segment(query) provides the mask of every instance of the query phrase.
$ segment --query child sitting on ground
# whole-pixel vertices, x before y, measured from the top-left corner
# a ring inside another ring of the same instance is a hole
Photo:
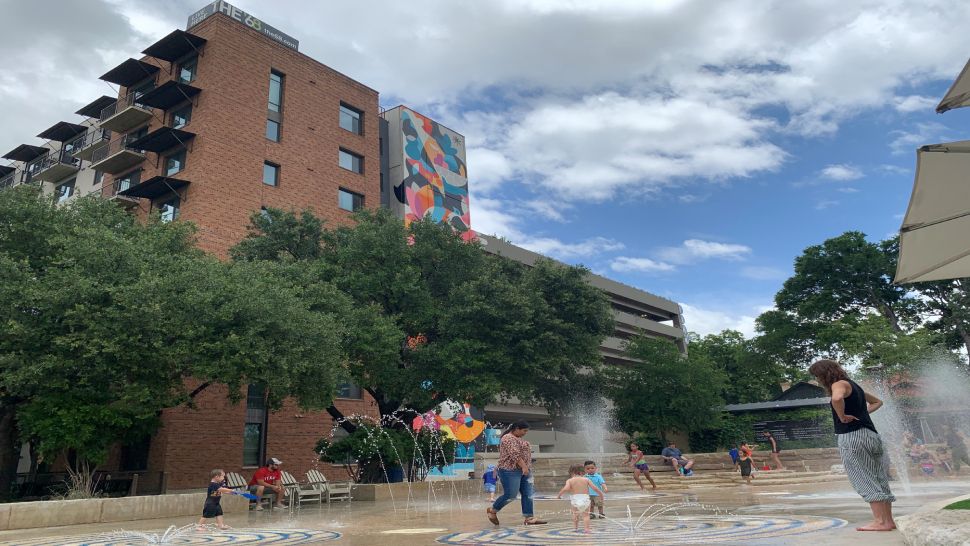
[[[605,493],[590,480],[584,476],[585,470],[583,466],[579,465],[574,465],[569,468],[570,477],[560,491],[557,497],[561,499],[564,493],[570,493],[570,502],[574,525],[574,528],[577,532],[579,528],[579,518],[583,517],[585,533],[588,534],[591,532],[590,523],[590,516],[589,509],[591,502],[589,494],[591,490],[605,497]]]
[[[604,478],[598,473],[596,463],[591,460],[584,461],[585,476],[594,484],[604,492],[608,491]],[[599,495],[590,487],[589,492],[591,502],[589,512],[591,518],[595,518],[594,508],[599,510],[599,518],[605,518],[603,497]]]
[[[483,476],[483,490],[489,494],[489,502],[494,502],[498,477],[496,465],[489,464]]]
[[[221,469],[215,469],[210,472],[210,480],[204,505],[202,515],[198,523],[198,530],[205,530],[205,520],[215,518],[217,524],[217,528],[221,530],[230,529],[224,522],[223,511],[220,503],[222,494],[233,494],[233,490],[228,488],[224,487],[225,477],[225,472]]]

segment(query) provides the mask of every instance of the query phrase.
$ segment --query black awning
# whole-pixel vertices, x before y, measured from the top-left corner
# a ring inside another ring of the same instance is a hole
[[[174,31],[150,46],[143,51],[143,54],[163,60],[173,62],[181,58],[190,53],[199,49],[206,43],[206,39],[179,29]]]
[[[92,118],[99,118],[103,109],[113,104],[117,101],[118,98],[104,95],[75,112],[80,115]]]
[[[149,77],[153,76],[160,70],[158,66],[138,60],[130,58],[117,66],[100,77],[101,79],[127,88]]]
[[[34,146],[26,144],[22,144],[17,147],[6,154],[2,156],[2,158],[11,160],[27,162],[47,154],[51,150],[45,147]]]
[[[118,192],[119,195],[131,197],[154,199],[163,195],[172,193],[188,185],[188,181],[161,176],[155,176],[136,185],[124,191]]]
[[[66,142],[86,132],[88,128],[85,126],[61,121],[36,136],[59,142]]]
[[[0,166],[0,177],[6,176],[7,175],[16,170],[16,168],[12,166]]]
[[[180,103],[190,99],[200,93],[201,89],[187,84],[178,82],[171,80],[148,92],[139,97],[138,102],[146,106],[166,110]]]
[[[158,153],[168,150],[177,146],[186,144],[195,137],[195,133],[169,127],[162,127],[142,137],[128,143],[126,147],[137,150],[144,150]]]

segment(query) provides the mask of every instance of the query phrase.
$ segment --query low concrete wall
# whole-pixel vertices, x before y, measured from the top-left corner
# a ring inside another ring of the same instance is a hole
[[[187,494],[127,497],[119,498],[72,500],[58,500],[4,504],[0,506],[0,530],[9,530],[52,527],[93,523],[109,523],[148,519],[199,516],[205,499],[205,493],[191,493]],[[220,501],[226,513],[245,512],[248,508],[248,501],[241,497],[227,496]]]
[[[414,482],[410,483],[405,482],[386,484],[355,484],[352,489],[352,496],[354,501],[375,501],[404,500],[408,499],[410,485],[410,494],[413,499],[419,500],[431,498],[440,500],[449,498],[452,493],[456,491],[463,495],[480,491],[481,485],[481,480],[452,480],[446,481]]]
[[[942,510],[945,506],[961,500],[970,499],[968,494],[943,501],[935,502],[925,506],[915,513],[909,515],[896,518],[898,529],[904,540],[908,546],[964,546],[970,543],[970,510]]]

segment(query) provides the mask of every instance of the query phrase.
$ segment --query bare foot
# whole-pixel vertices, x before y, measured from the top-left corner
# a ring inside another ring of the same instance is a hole
[[[657,488],[656,484],[655,486],[654,484],[652,487],[653,490],[656,490]]]
[[[223,525],[225,526],[219,526],[218,529],[221,530],[227,530],[231,529],[231,527],[227,525]]]
[[[198,525],[196,529],[198,531],[205,531],[206,529],[207,528],[203,525]]]
[[[875,523],[875,522],[868,525],[860,527],[857,527],[856,531],[891,531],[896,528],[894,524],[884,523]]]

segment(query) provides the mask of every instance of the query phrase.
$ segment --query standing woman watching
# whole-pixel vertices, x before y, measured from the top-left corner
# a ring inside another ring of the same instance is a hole
[[[764,434],[765,438],[769,441],[771,450],[771,458],[774,463],[777,470],[784,470],[784,467],[781,462],[779,456],[780,451],[780,447],[776,439],[770,431],[765,431]]]
[[[515,500],[516,496],[521,493],[521,507],[525,525],[534,525],[547,523],[536,518],[533,513],[533,485],[530,475],[531,452],[530,443],[522,438],[529,432],[529,424],[521,421],[511,425],[501,436],[499,451],[498,472],[499,480],[502,485],[502,495],[486,510],[489,521],[495,525],[499,525],[498,512],[506,505]]]
[[[890,531],[896,528],[892,513],[892,504],[896,499],[890,489],[888,472],[884,462],[885,450],[881,439],[870,417],[870,413],[879,409],[884,404],[880,399],[864,391],[858,384],[849,379],[844,369],[835,361],[823,359],[812,364],[808,370],[831,397],[831,405],[837,442],[845,470],[853,487],[870,505],[874,520],[871,524],[856,528],[860,531]]]

